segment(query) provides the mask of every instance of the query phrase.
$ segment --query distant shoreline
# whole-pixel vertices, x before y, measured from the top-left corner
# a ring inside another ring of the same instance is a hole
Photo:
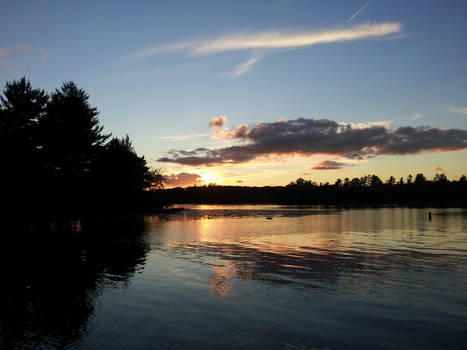
[[[173,204],[259,204],[298,205],[380,206],[385,205],[423,207],[467,207],[467,182],[464,177],[458,181],[431,181],[424,179],[421,174],[420,181],[411,183],[384,183],[380,181],[376,183],[364,182],[360,179],[353,179],[349,182],[342,182],[334,184],[318,184],[301,179],[286,186],[270,186],[258,187],[236,186],[224,186],[212,185],[181,188],[164,189],[157,192],[157,199],[166,207]]]

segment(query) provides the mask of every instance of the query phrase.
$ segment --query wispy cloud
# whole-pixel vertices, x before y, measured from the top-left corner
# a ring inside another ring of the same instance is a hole
[[[346,20],[346,23],[348,23],[350,22],[356,17],[368,6],[369,6],[372,1],[373,0],[371,0],[367,2],[360,8],[350,17]]]
[[[181,135],[169,136],[165,136],[158,137],[156,138],[160,139],[175,141],[180,141],[187,140],[195,138],[208,137],[212,135],[206,134],[192,134],[190,135]]]
[[[409,118],[410,121],[414,121],[422,118],[424,116],[420,113],[417,113],[415,114]]]
[[[448,109],[451,113],[463,115],[467,115],[467,107],[457,107],[451,106],[453,107],[448,107]]]
[[[47,64],[49,61],[51,54],[50,52],[42,48],[39,49],[39,54],[43,63]]]
[[[17,70],[6,65],[4,62],[0,61],[0,71],[5,72],[8,74],[12,75],[16,75],[18,73]]]
[[[233,78],[240,77],[252,69],[253,65],[259,62],[264,54],[268,52],[286,49],[288,50],[320,44],[358,40],[372,38],[381,38],[393,34],[401,33],[402,24],[398,22],[384,22],[382,23],[369,23],[323,30],[286,31],[282,30],[255,32],[242,32],[211,39],[189,41],[155,46],[138,51],[128,56],[126,60],[139,61],[157,55],[181,52],[194,56],[199,55],[207,55],[231,51],[248,50],[253,52],[257,55],[236,66],[234,70],[224,74]]]
[[[225,36],[215,39],[183,42],[149,48],[142,50],[130,55],[129,59],[140,60],[156,55],[184,51],[192,55],[205,55],[237,50],[264,50],[273,49],[296,48],[309,46],[326,43],[358,40],[367,38],[383,36],[400,32],[402,28],[401,23],[395,22],[386,22],[382,23],[372,23],[362,24],[350,27],[324,30],[318,30],[294,32],[284,31],[267,31],[252,33],[243,32]]]
[[[0,56],[9,56],[12,52],[13,51],[3,48],[0,47]]]
[[[25,45],[22,45],[21,47],[26,54],[28,55],[32,55],[32,50],[29,46]]]
[[[127,57],[130,60],[136,60],[136,61],[145,59],[153,56],[175,52],[185,51],[189,51],[193,49],[196,45],[197,41],[193,41],[189,42],[184,42],[164,45],[147,48],[139,51],[132,54]]]
[[[231,77],[236,78],[237,78],[243,75],[252,69],[253,65],[262,59],[260,57],[256,57],[250,59],[245,62],[238,65],[235,68],[232,72],[231,72],[225,74]]]
[[[357,40],[372,37],[376,37],[399,32],[401,29],[401,23],[384,23],[374,24],[368,23],[347,28],[343,28],[327,30],[317,31],[287,32],[281,31],[271,31],[255,33],[241,33],[223,37],[218,39],[206,42],[194,48],[192,53],[196,55],[211,54],[220,52],[236,50],[260,49],[272,49],[295,48],[314,45],[322,43],[326,43]]]
[[[202,147],[192,151],[178,150],[171,150],[166,157],[161,158],[157,161],[194,166],[224,164],[232,164],[245,163],[261,157],[274,156],[290,156],[297,155],[305,157],[318,154],[324,154],[343,157],[350,159],[362,159],[382,155],[400,155],[415,154],[423,152],[440,152],[462,150],[467,148],[467,130],[432,128],[424,126],[416,127],[400,127],[396,129],[391,129],[384,125],[373,125],[361,127],[325,119],[311,119],[302,118],[283,122],[258,123],[251,127],[244,125],[223,134],[223,137],[238,141],[237,145],[214,149],[210,149]]]

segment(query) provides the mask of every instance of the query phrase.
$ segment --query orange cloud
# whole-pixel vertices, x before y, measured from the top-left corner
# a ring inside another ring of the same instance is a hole
[[[248,126],[246,125],[240,125],[238,128],[232,131],[225,133],[225,137],[230,138],[247,138],[248,134]]]
[[[24,52],[28,55],[31,55],[32,53],[32,49],[26,45],[23,45],[22,48]]]
[[[214,127],[222,127],[226,124],[227,120],[227,117],[225,116],[221,116],[219,117],[215,117],[210,120],[209,126]]]
[[[445,172],[443,168],[439,166],[435,167],[434,170],[438,173],[446,174],[445,173]]]
[[[200,174],[183,173],[179,173],[177,174],[172,174],[165,176],[164,177],[164,183],[169,187],[186,187],[190,186],[199,185],[202,183]]]
[[[0,56],[7,56],[11,54],[12,53],[11,50],[6,49],[2,48],[0,48]]]

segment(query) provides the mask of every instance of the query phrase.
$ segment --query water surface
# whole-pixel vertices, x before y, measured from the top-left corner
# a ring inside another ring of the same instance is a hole
[[[346,209],[322,207],[240,206],[189,206],[186,210],[174,214],[106,220],[65,236],[57,233],[47,238],[29,238],[20,244],[22,253],[5,268],[7,286],[3,292],[0,328],[3,347],[159,349],[205,348],[264,349],[414,349],[467,348],[467,209],[370,208]],[[428,221],[428,211],[433,213],[432,221]]]

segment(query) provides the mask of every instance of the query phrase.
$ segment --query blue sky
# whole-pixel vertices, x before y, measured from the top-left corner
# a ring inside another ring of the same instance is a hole
[[[201,147],[220,150],[237,142],[252,142],[248,139],[235,140],[224,135],[243,124],[253,128],[256,123],[273,123],[280,119],[317,118],[352,124],[366,124],[390,121],[391,131],[403,125],[465,130],[467,126],[467,1],[395,1],[375,0],[370,1],[138,1],[67,2],[63,1],[5,1],[0,4],[0,83],[26,76],[34,86],[50,90],[71,79],[88,91],[106,130],[117,136],[130,135],[139,154],[143,154],[155,166],[162,166],[166,174],[190,173],[192,180],[214,181],[226,184],[284,184],[300,176],[320,181],[333,181],[338,177],[360,176],[369,172],[385,176],[423,172],[430,178],[440,166],[451,178],[467,172],[467,151],[441,152],[424,150],[421,154],[381,154],[356,161],[342,154],[264,154],[247,162],[190,166],[173,162],[157,162],[172,149],[189,151]],[[214,139],[209,120],[221,116],[228,117],[221,136]],[[311,169],[326,159],[351,165],[329,170]],[[328,39],[339,31],[347,35],[364,32],[352,40]],[[314,37],[319,43],[309,44]]]

